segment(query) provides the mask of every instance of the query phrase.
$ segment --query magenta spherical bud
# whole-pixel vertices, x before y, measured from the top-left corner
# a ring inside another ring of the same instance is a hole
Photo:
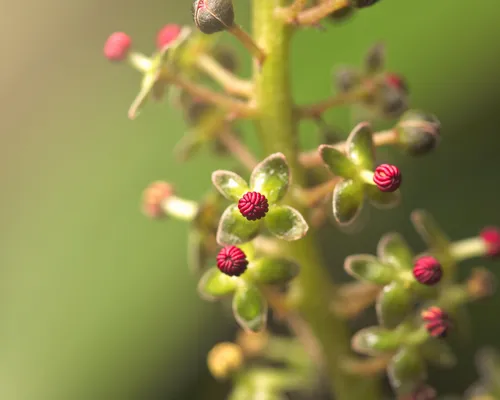
[[[416,260],[414,266],[413,270],[413,274],[415,278],[418,282],[422,284],[431,286],[437,284],[441,280],[443,273],[442,267],[438,260],[431,256],[423,256]]]
[[[267,213],[269,209],[268,199],[263,194],[256,192],[246,192],[243,196],[238,203],[238,207],[241,213],[247,220],[252,221],[258,220],[264,217]]]
[[[425,323],[425,327],[431,336],[437,338],[441,338],[446,337],[451,326],[451,322],[448,314],[440,308],[435,306],[432,306],[426,310],[422,311],[421,316]]]
[[[487,227],[480,232],[480,236],[484,242],[486,246],[487,250],[487,255],[490,257],[496,257],[500,256],[500,229],[493,227]]]
[[[400,170],[396,166],[388,164],[382,164],[376,168],[375,173],[374,171],[373,181],[382,192],[394,192],[399,188],[401,184],[402,178]]]
[[[227,246],[220,250],[216,258],[217,262],[217,266],[221,272],[227,275],[232,276],[240,276],[246,270],[248,263],[245,253],[239,248],[235,246]]]
[[[177,39],[182,29],[180,25],[174,24],[166,24],[158,33],[156,39],[156,45],[159,50],[163,49],[164,47],[169,45]]]
[[[120,61],[124,60],[127,56],[131,46],[132,42],[130,36],[125,33],[121,32],[115,32],[109,36],[105,43],[104,48],[104,54],[107,59],[111,61]]]

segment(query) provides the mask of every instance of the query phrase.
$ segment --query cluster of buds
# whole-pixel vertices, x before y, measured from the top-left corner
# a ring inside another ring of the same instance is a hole
[[[417,230],[429,246],[429,252],[415,256],[401,236],[395,233],[387,234],[380,240],[377,251],[377,256],[365,255],[356,255],[348,257],[345,262],[345,269],[352,276],[360,280],[383,286],[376,301],[376,308],[380,326],[362,329],[353,338],[352,345],[356,351],[363,354],[375,355],[386,353],[396,353],[389,361],[387,371],[392,385],[401,398],[419,398],[421,391],[426,393],[431,390],[425,385],[426,375],[425,361],[434,362],[437,358],[445,368],[454,365],[454,358],[449,347],[442,341],[453,329],[456,312],[467,303],[491,295],[494,289],[493,275],[484,269],[474,269],[465,284],[454,282],[455,270],[459,262],[470,258],[499,256],[498,247],[500,243],[499,229],[489,228],[482,231],[479,236],[454,242],[450,242],[431,216],[423,211],[417,211],[412,214],[412,220]]]

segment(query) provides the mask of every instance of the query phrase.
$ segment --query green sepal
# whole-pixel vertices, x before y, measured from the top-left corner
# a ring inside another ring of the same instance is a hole
[[[343,153],[335,148],[335,146],[327,145],[322,145],[317,149],[323,161],[333,174],[337,176],[346,178],[351,179],[356,178],[358,174],[358,170],[355,164]]]
[[[212,301],[230,294],[234,291],[237,286],[237,279],[224,274],[216,267],[213,267],[206,271],[201,278],[198,284],[198,291],[201,297],[207,300]]]
[[[333,192],[333,215],[336,221],[341,225],[348,225],[353,223],[360,214],[364,200],[364,185],[360,182],[348,179],[350,180],[343,180],[336,185]]]
[[[241,177],[237,174],[233,172],[224,170],[218,170],[212,173],[212,182],[216,189],[227,199],[234,202],[238,202],[243,195],[250,190],[248,185],[246,181]]]
[[[387,233],[380,240],[377,247],[377,254],[380,261],[401,270],[409,270],[413,268],[413,258],[414,256],[409,246],[402,236],[398,233]]]
[[[395,328],[409,316],[413,310],[414,304],[412,293],[405,285],[399,282],[394,282],[384,287],[384,288],[377,298],[376,308],[377,314],[380,324],[389,329]]]
[[[282,284],[288,282],[298,275],[299,271],[299,267],[297,263],[283,258],[273,257],[262,257],[251,263],[245,274],[245,278],[257,284]]]
[[[395,277],[393,268],[387,265],[380,263],[376,256],[360,254],[361,255],[354,255],[346,257],[344,264],[344,268],[348,274],[359,280],[365,281],[381,285],[385,285],[391,282]]]
[[[275,205],[270,207],[269,211],[264,220],[264,222],[270,233],[280,239],[288,241],[294,241],[300,239],[306,235],[309,228],[307,223],[299,211],[289,206],[282,205],[278,206]]]
[[[370,123],[365,122],[357,124],[350,134],[346,142],[346,154],[359,169],[372,171],[374,167],[375,157],[375,150],[372,137],[373,132]]]
[[[225,210],[220,219],[217,234],[217,241],[221,246],[230,245],[236,245],[248,242],[258,235],[261,225],[260,221],[249,221],[243,216],[241,214],[236,204],[232,204]]]
[[[272,204],[282,199],[285,195],[288,189],[290,182],[290,172],[288,164],[285,157],[282,153],[276,153],[267,157],[255,167],[251,175],[250,182],[251,190],[265,195],[269,203]]]
[[[352,337],[351,346],[357,353],[368,355],[376,355],[389,352],[392,352],[399,348],[401,344],[401,335],[397,332],[388,330],[377,326],[365,328],[359,331]]]
[[[450,242],[446,234],[441,229],[431,214],[423,210],[417,210],[411,213],[411,219],[415,229],[422,238],[429,248],[442,254],[447,254],[449,248]]]
[[[392,387],[398,391],[398,393],[410,393],[420,384],[425,381],[427,373],[425,363],[418,349],[414,347],[402,347],[392,358],[387,369],[390,383]]]
[[[375,186],[371,185],[366,185],[366,194],[369,200],[372,205],[379,209],[389,209],[393,208],[397,206],[401,203],[401,193],[399,189],[393,192],[383,192]]]
[[[420,346],[420,350],[422,355],[426,361],[437,366],[446,368],[450,368],[454,367],[457,363],[457,358],[453,352],[451,348],[445,341],[433,338],[429,338]]]
[[[268,309],[267,302],[258,288],[250,284],[246,284],[238,287],[233,298],[232,308],[235,318],[238,323],[244,330],[256,332],[263,330],[265,328],[267,321],[267,311]]]

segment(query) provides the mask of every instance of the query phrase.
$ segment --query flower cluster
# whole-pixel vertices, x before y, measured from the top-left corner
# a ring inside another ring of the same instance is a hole
[[[453,329],[456,319],[460,318],[459,312],[466,303],[491,295],[494,288],[492,274],[483,269],[474,269],[466,283],[455,283],[455,271],[460,261],[478,256],[487,257],[491,255],[491,251],[500,241],[496,235],[499,231],[493,227],[484,231],[479,236],[451,243],[430,215],[423,211],[415,211],[411,216],[416,229],[431,248],[426,254],[414,255],[402,237],[395,233],[387,234],[380,240],[377,251],[377,256],[365,255],[356,255],[348,257],[345,262],[345,269],[352,276],[360,280],[383,286],[376,300],[376,309],[380,326],[365,328],[358,332],[352,339],[353,348],[360,353],[375,356],[394,353],[388,360],[387,371],[392,386],[400,396],[412,396],[425,388],[426,374],[425,362],[438,363],[445,367],[452,367],[455,363],[455,358],[447,344],[443,341]]]

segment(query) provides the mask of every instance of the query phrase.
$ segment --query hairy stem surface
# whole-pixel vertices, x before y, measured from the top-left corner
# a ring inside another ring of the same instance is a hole
[[[293,183],[300,185],[305,183],[304,171],[299,162],[298,133],[298,121],[293,114],[294,106],[291,93],[289,47],[292,30],[286,23],[274,17],[275,7],[286,7],[286,0],[252,0],[253,12],[254,39],[267,55],[261,70],[257,67],[255,73],[255,99],[258,110],[258,117],[256,121],[260,141],[266,153],[282,152],[286,156],[291,168]],[[350,347],[349,332],[343,321],[329,311],[329,298],[331,298],[333,286],[327,271],[323,266],[314,232],[311,228],[306,237],[296,242],[284,244],[286,252],[296,259],[301,264],[301,273],[296,280],[293,292],[298,294],[296,306],[299,312],[309,326],[321,348],[331,388],[338,400],[380,400],[379,391],[375,380],[350,375],[341,368],[342,361],[351,354]],[[304,209],[290,198],[289,203],[303,213]]]

